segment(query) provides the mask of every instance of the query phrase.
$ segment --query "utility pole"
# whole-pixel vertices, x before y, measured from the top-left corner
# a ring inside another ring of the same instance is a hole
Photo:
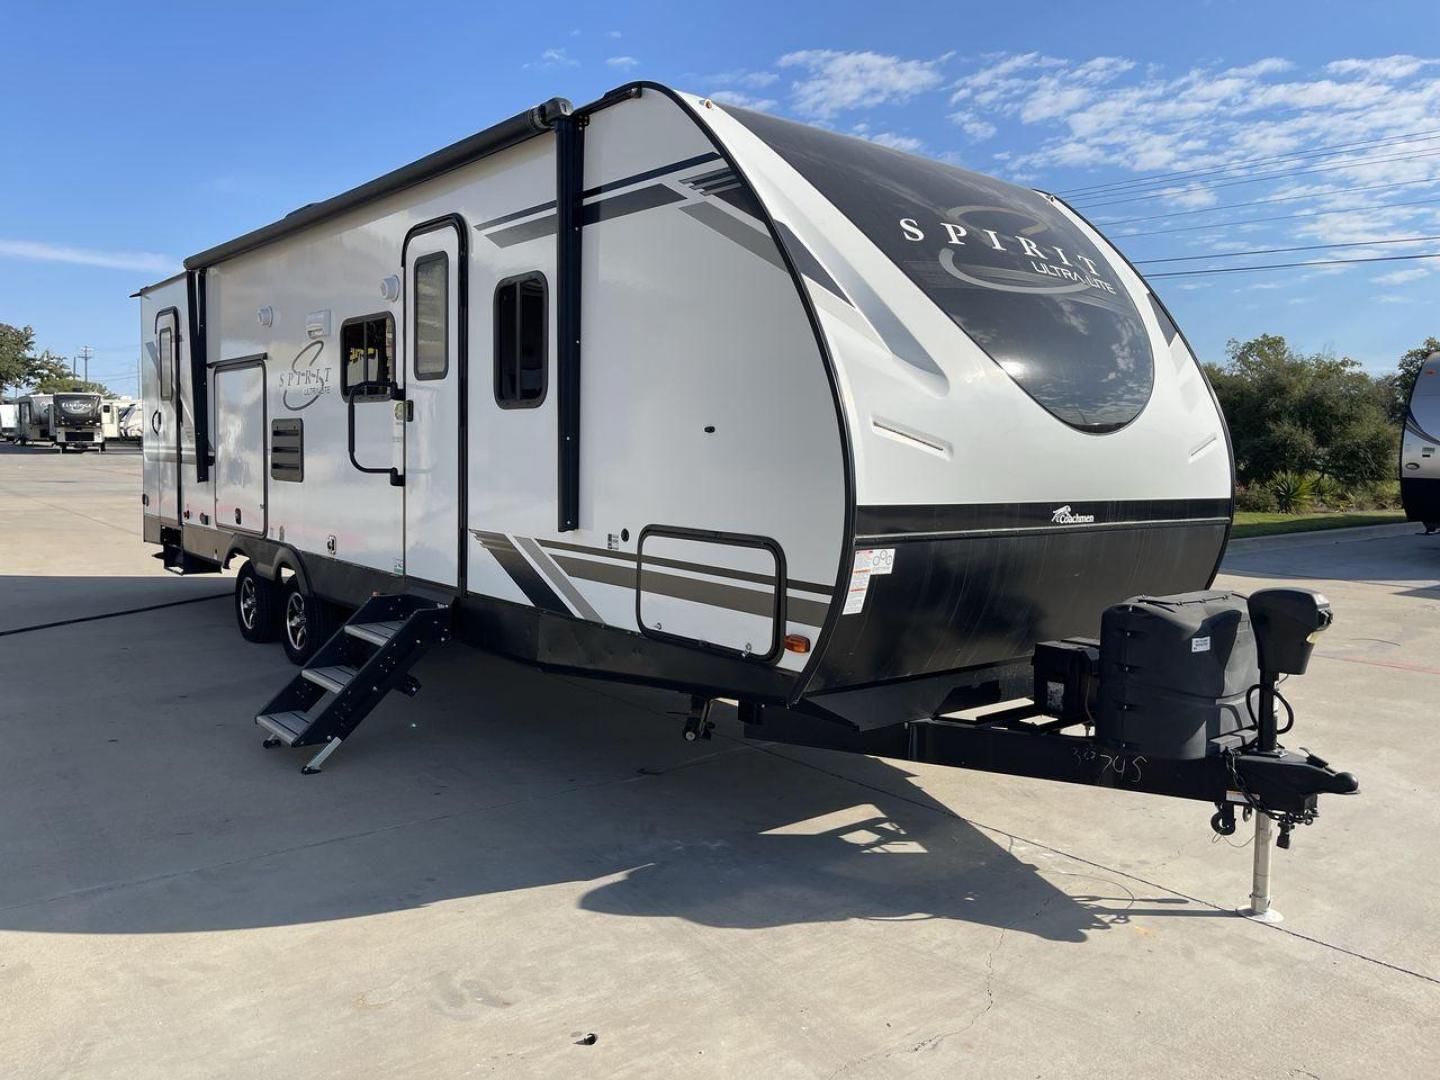
[[[88,368],[88,363],[92,353],[92,348],[85,344],[80,350],[80,355],[84,361],[84,382],[87,388],[89,387]]]

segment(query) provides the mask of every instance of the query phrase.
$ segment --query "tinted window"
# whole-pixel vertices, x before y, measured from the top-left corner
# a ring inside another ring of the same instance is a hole
[[[159,387],[161,400],[170,401],[173,395],[173,378],[174,364],[173,333],[168,327],[160,330],[157,345],[158,373]]]
[[[741,109],[727,110],[759,136],[827,198],[1035,400],[1064,422],[1095,433],[1116,429],[1137,416],[1150,396],[1154,368],[1148,336],[1138,311],[1101,251],[1043,195],[1005,182],[852,138]]]
[[[533,273],[500,282],[495,295],[495,396],[498,404],[506,408],[538,406],[545,398],[547,377],[547,355],[546,280],[541,274]]]
[[[448,370],[448,257],[442,252],[424,256],[415,263],[414,341],[415,356],[414,365],[416,379],[442,379]]]
[[[347,396],[356,393],[388,397],[393,369],[394,349],[394,321],[388,313],[345,322],[341,328],[342,390]]]

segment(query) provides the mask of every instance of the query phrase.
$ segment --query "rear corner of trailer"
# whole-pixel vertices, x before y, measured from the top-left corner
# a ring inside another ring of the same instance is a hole
[[[1097,633],[1103,609],[1132,595],[1175,593],[1209,586],[1228,538],[1233,508],[1233,461],[1223,417],[1198,362],[1163,306],[1123,256],[1059,199],[991,177],[756,112],[715,105],[720,130],[775,219],[810,292],[833,365],[848,429],[854,496],[851,568],[844,602],[818,652],[807,691],[812,694],[941,675],[955,686],[1027,660],[1038,641]]]

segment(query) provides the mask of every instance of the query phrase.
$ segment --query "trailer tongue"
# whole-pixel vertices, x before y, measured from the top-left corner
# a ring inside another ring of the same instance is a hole
[[[746,736],[772,741],[873,754],[935,764],[1204,801],[1217,807],[1210,824],[1222,836],[1236,831],[1236,808],[1256,822],[1254,883],[1247,915],[1278,922],[1269,897],[1270,839],[1278,827],[1278,847],[1289,848],[1292,829],[1316,820],[1319,795],[1356,793],[1358,780],[1307,751],[1284,749],[1277,737],[1294,727],[1294,711],[1277,688],[1283,677],[1305,673],[1315,639],[1333,620],[1328,600],[1309,589],[1276,588],[1257,591],[1247,599],[1225,591],[1135,598],[1105,611],[1101,638],[1041,643],[1033,656],[1034,689],[1031,700],[1001,702],[1002,683],[993,684],[992,701],[944,708],[933,716],[862,730],[824,709],[741,704]],[[1286,726],[1277,727],[1276,702],[1286,709]]]

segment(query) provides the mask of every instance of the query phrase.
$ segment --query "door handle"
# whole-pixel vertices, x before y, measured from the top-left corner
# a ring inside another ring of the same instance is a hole
[[[162,415],[161,410],[157,409],[152,416],[151,421],[152,431],[158,435],[161,430],[161,423]]]

